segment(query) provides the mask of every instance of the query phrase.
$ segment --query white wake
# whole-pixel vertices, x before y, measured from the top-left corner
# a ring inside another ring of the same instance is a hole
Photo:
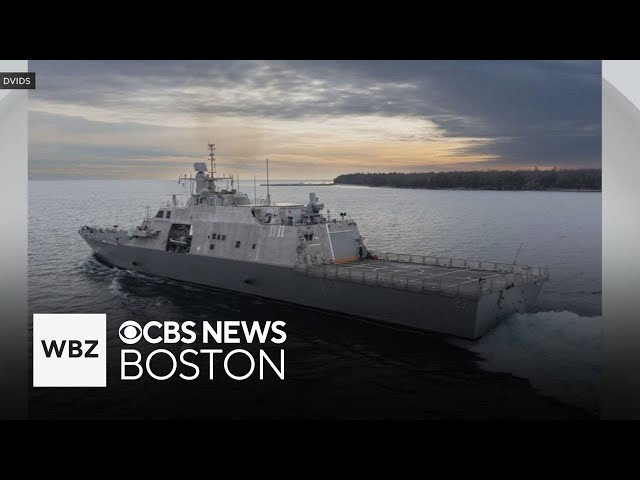
[[[569,311],[552,311],[524,314],[515,314],[508,318],[493,330],[475,342],[459,340],[453,342],[479,354],[483,359],[479,365],[486,370],[511,373],[516,376],[526,378],[541,393],[580,407],[597,414],[600,408],[601,364],[601,332],[602,320],[601,316],[585,317]]]

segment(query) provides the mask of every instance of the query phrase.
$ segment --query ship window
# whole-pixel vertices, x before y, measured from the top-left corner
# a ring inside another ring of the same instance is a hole
[[[171,211],[167,211],[166,213],[166,217],[167,219],[171,218]]]
[[[237,248],[239,248],[241,244],[241,243],[240,241],[236,241],[235,246]]]
[[[222,239],[223,241],[227,238],[226,237],[225,235],[222,235]]]
[[[211,244],[210,245],[210,250],[213,250],[215,245],[213,243]]]
[[[219,233],[217,236],[218,241],[219,240],[221,239],[221,235]]]
[[[162,218],[164,213],[164,211],[163,210],[159,210],[157,214],[156,213],[156,218]]]
[[[255,249],[256,248],[256,244],[254,243],[252,247],[252,249]]]
[[[215,240],[216,238],[216,234],[214,233],[209,237]]]

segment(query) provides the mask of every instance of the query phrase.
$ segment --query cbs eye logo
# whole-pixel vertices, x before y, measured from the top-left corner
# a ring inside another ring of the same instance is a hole
[[[119,335],[122,342],[126,344],[130,345],[134,344],[138,342],[142,336],[142,330],[140,326],[137,322],[133,321],[126,321],[119,327]]]

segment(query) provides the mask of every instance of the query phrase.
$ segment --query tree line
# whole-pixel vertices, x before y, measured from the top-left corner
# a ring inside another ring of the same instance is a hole
[[[393,172],[389,173],[357,173],[341,175],[334,179],[334,184],[342,184],[384,187],[442,189],[512,190],[593,190],[600,191],[602,184],[602,169],[557,169],[543,170],[538,168],[531,170],[497,170],[408,173]]]

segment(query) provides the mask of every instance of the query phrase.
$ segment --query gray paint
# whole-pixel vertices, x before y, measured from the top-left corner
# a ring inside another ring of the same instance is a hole
[[[356,223],[341,216],[341,221],[329,221],[320,213],[324,206],[312,192],[307,204],[284,204],[252,205],[246,195],[236,191],[219,190],[215,184],[218,179],[199,170],[194,180],[199,186],[183,208],[174,204],[161,209],[155,216],[146,219],[133,231],[84,227],[79,232],[99,257],[117,267],[188,282],[396,324],[469,338],[477,338],[491,328],[503,317],[515,311],[524,311],[528,304],[535,303],[544,277],[522,279],[522,274],[514,274],[514,266],[509,265],[510,272],[483,269],[480,262],[455,266],[450,259],[446,265],[416,265],[397,256],[396,261],[369,259],[358,261],[369,255]],[[332,267],[335,277],[324,276],[326,267],[345,261],[355,262]],[[501,283],[492,280],[486,291],[484,278],[500,277]],[[175,225],[189,225],[182,234]],[[452,273],[462,277],[451,285]],[[436,282],[438,290],[434,292],[429,282]],[[171,251],[176,244],[181,245],[178,251]],[[354,272],[354,266],[365,270]]]
[[[365,317],[380,321],[449,334],[472,339],[477,338],[497,324],[500,319],[514,311],[523,311],[526,307],[519,287],[504,291],[503,308],[497,309],[497,292],[477,300],[398,290],[384,287],[307,276],[296,272],[291,267],[221,258],[184,254],[170,253],[141,247],[121,246],[84,237],[99,258],[115,266],[148,274],[287,302],[320,309]],[[535,298],[541,287],[528,286],[529,294]]]

